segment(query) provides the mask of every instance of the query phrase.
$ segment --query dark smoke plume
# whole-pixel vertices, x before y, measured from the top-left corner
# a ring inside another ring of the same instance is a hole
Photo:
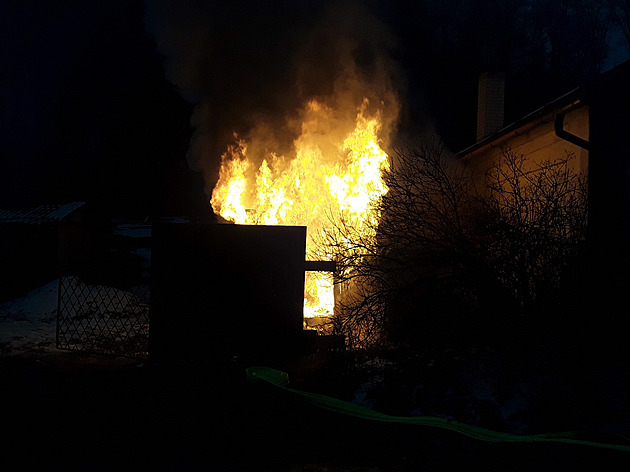
[[[191,167],[204,173],[209,193],[217,179],[221,155],[235,132],[242,136],[265,134],[268,147],[280,154],[290,154],[292,141],[299,133],[299,111],[307,100],[315,98],[328,103],[349,100],[348,112],[354,114],[363,97],[389,108],[385,126],[394,129],[399,107],[398,96],[402,82],[389,58],[389,51],[395,47],[395,40],[384,25],[358,2],[254,2],[248,1],[216,2],[164,0],[148,2],[145,21],[165,59],[165,74],[178,88],[182,96],[196,105],[191,121],[195,131],[190,144],[188,162]]]

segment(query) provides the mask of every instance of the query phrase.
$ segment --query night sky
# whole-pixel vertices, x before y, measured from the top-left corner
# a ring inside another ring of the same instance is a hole
[[[7,208],[71,201],[87,201],[111,215],[142,216],[152,213],[177,214],[179,208],[162,208],[167,186],[167,176],[179,173],[192,180],[190,189],[177,189],[189,193],[190,200],[203,199],[202,181],[194,174],[188,175],[185,157],[190,131],[189,119],[192,106],[184,101],[164,76],[163,61],[143,25],[144,5],[140,2],[115,1],[107,2],[36,2],[8,1],[0,5],[0,53],[2,58],[0,147],[2,171],[0,175],[0,207]]]
[[[507,75],[506,120],[519,117],[574,86],[589,76],[576,69],[564,77],[546,75],[544,60],[536,62],[532,39],[515,33],[523,21],[508,12],[518,1],[497,2],[463,1],[268,2],[138,1],[43,1],[6,0],[0,4],[0,209],[84,200],[114,216],[177,215],[206,216],[210,211],[206,198],[208,179],[204,182],[202,169],[210,178],[231,131],[248,126],[248,121],[262,112],[272,120],[311,94],[325,93],[336,67],[335,52],[337,37],[355,41],[354,60],[368,73],[378,57],[386,58],[403,105],[399,129],[401,143],[430,127],[456,152],[474,141],[476,108],[476,78],[483,69],[504,69]],[[606,64],[613,65],[628,56],[627,45],[617,40],[614,53],[607,54]],[[191,150],[201,137],[212,164],[201,163]],[[583,51],[575,34],[564,41]]]

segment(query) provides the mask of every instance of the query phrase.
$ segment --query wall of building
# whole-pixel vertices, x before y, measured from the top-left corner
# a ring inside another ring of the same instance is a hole
[[[592,251],[591,255],[592,263],[591,270],[594,275],[594,290],[593,309],[598,311],[600,319],[606,318],[607,328],[604,336],[610,337],[614,331],[628,332],[619,325],[630,314],[627,293],[630,282],[630,127],[627,111],[630,107],[630,95],[627,90],[630,77],[630,61],[608,72],[590,88],[590,120],[591,164],[589,170],[589,235]]]
[[[240,225],[224,224],[166,224],[153,224],[152,232],[150,354],[155,359],[214,359],[234,356],[287,355],[300,348],[303,320],[306,227]]]
[[[503,136],[487,146],[478,150],[472,155],[466,158],[468,167],[479,177],[484,175],[487,170],[500,158],[504,147],[508,147],[515,153],[526,156],[525,170],[533,170],[539,164],[547,160],[564,157],[568,152],[574,156],[570,163],[571,168],[582,173],[588,173],[589,155],[587,150],[558,137],[554,131],[554,114],[550,114],[524,126],[520,129]],[[564,124],[564,130],[581,138],[588,141],[589,137],[589,107],[585,105],[566,113]]]

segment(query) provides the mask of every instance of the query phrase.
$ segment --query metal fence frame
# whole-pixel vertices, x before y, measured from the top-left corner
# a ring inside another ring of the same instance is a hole
[[[150,289],[148,285],[142,285],[125,290],[113,286],[87,283],[80,276],[74,275],[69,271],[59,277],[57,320],[56,347],[61,349],[113,355],[123,357],[148,358],[149,324],[149,311]]]
[[[131,237],[121,229],[130,225],[112,224],[80,224],[72,223],[60,227],[59,240],[59,265],[56,348],[125,357],[147,359],[149,354],[150,285],[151,274],[150,238]],[[144,251],[144,257],[139,256],[139,251]]]

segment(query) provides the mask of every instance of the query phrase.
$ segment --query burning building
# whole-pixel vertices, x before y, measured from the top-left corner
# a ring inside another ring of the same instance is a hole
[[[311,260],[331,260],[333,256],[324,245],[317,244],[318,236],[324,236],[336,219],[344,221],[358,232],[373,232],[379,216],[372,206],[387,190],[380,173],[389,165],[388,156],[382,148],[380,110],[369,117],[369,103],[366,99],[357,110],[355,120],[341,121],[337,110],[313,100],[306,104],[302,116],[301,134],[294,142],[294,150],[291,156],[278,155],[272,151],[265,154],[265,149],[252,149],[246,140],[239,140],[223,154],[219,181],[213,191],[211,203],[216,213],[231,222],[248,225],[299,225],[308,227],[307,258]],[[307,272],[304,311],[307,326],[318,318],[330,316],[334,310],[333,273],[325,272]]]
[[[334,255],[318,242],[334,221],[342,221],[359,232],[373,232],[378,216],[371,205],[387,191],[380,173],[389,166],[390,148],[400,115],[398,72],[389,53],[395,41],[384,24],[365,7],[354,3],[338,2],[328,5],[298,5],[277,7],[249,3],[240,20],[249,26],[234,33],[229,25],[218,22],[221,14],[212,7],[176,6],[167,2],[148,11],[149,24],[160,48],[168,53],[167,75],[196,105],[191,119],[195,131],[190,143],[188,158],[192,167],[203,172],[212,209],[226,222],[247,225],[306,227],[306,258],[310,261],[332,261]],[[303,309],[308,328],[316,325],[335,311],[333,274],[328,270],[309,271],[306,276]],[[228,38],[217,45],[213,38]],[[189,29],[195,25],[203,25],[202,29]]]

